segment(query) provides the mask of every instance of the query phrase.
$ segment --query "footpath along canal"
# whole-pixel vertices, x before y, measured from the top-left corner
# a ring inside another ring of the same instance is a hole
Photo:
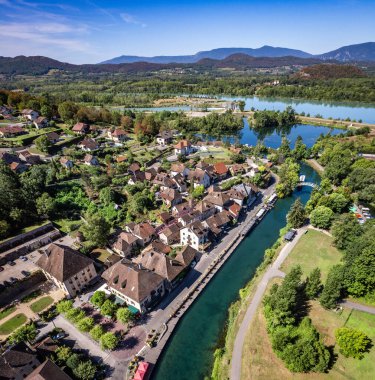
[[[312,189],[304,186],[301,190],[296,190],[291,197],[277,201],[275,208],[271,210],[254,230],[245,238],[222,268],[210,282],[199,297],[186,313],[175,330],[159,360],[157,367],[152,376],[152,380],[202,380],[210,374],[213,361],[213,353],[221,336],[224,332],[228,309],[231,303],[237,299],[239,290],[252,278],[258,265],[261,263],[265,249],[269,248],[277,240],[280,229],[286,225],[286,215],[291,205],[297,197],[301,197],[302,203],[306,203],[310,196]],[[313,169],[303,163],[300,172],[306,176],[306,181],[319,183],[320,177]]]

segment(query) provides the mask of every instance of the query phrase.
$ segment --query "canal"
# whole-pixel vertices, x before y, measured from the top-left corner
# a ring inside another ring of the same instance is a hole
[[[269,248],[277,240],[280,230],[286,223],[286,215],[292,203],[298,196],[305,204],[309,198],[312,189],[304,187],[300,190],[296,190],[290,198],[278,200],[274,209],[270,211],[260,224],[245,238],[223,267],[210,282],[200,296],[187,312],[180,322],[159,360],[158,366],[152,376],[152,380],[202,380],[210,374],[213,361],[213,353],[220,337],[223,333],[227,316],[227,311],[231,303],[238,298],[239,290],[251,279],[262,260],[265,249]],[[306,175],[306,181],[319,183],[320,179],[316,172],[303,163],[300,173]]]

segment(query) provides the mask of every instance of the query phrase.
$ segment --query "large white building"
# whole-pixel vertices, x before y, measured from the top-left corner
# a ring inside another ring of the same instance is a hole
[[[209,245],[208,235],[209,231],[200,221],[195,221],[180,230],[180,245],[188,245],[192,247],[198,251],[204,251]]]

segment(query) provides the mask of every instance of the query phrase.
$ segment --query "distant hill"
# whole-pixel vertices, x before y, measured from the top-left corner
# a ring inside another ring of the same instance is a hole
[[[345,46],[327,53],[317,56],[320,58],[325,60],[329,60],[333,59],[344,62],[351,61],[375,61],[375,42],[367,42],[367,43]]]
[[[162,64],[142,62],[115,64],[103,64],[99,65],[95,64],[76,65],[62,62],[41,56],[34,56],[28,57],[22,56],[18,56],[14,58],[6,57],[0,57],[0,74],[11,76],[12,75],[43,75],[48,73],[52,70],[58,70],[69,73],[97,74],[106,73],[140,73],[170,69],[169,70],[193,69],[197,71],[211,70],[223,68],[231,68],[235,70],[243,70],[257,68],[271,68],[289,66],[307,66],[323,62],[321,60],[314,58],[282,57],[252,57],[245,54],[234,54],[222,60],[205,58],[195,63],[185,64],[178,63],[168,64]]]
[[[231,55],[240,53],[241,54],[245,54],[254,57],[275,57],[292,56],[302,58],[308,58],[313,56],[311,54],[298,50],[279,47],[263,46],[263,47],[254,49],[250,48],[220,48],[207,51],[202,51],[192,55],[170,56],[156,56],[152,57],[132,56],[127,56],[125,55],[102,62],[102,64],[135,63],[134,62],[167,63],[194,63],[206,58],[219,60],[224,59]]]
[[[346,65],[330,64],[327,63],[323,64],[319,64],[307,67],[305,67],[295,74],[296,77],[307,79],[329,79],[350,78],[365,77],[366,75],[361,69],[355,66],[351,65]]]

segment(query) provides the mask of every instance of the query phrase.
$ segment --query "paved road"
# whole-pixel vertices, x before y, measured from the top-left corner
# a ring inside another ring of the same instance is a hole
[[[261,302],[269,281],[275,277],[284,277],[285,275],[279,268],[292,250],[300,238],[305,233],[306,229],[300,229],[292,242],[286,244],[274,262],[265,273],[258,286],[251,302],[247,310],[236,336],[232,356],[230,378],[232,380],[240,380],[241,376],[242,351],[245,338],[248,328],[256,313],[257,309]]]
[[[368,306],[357,303],[350,301],[345,300],[339,303],[345,307],[353,309],[360,311],[369,313],[375,315],[375,307]]]

